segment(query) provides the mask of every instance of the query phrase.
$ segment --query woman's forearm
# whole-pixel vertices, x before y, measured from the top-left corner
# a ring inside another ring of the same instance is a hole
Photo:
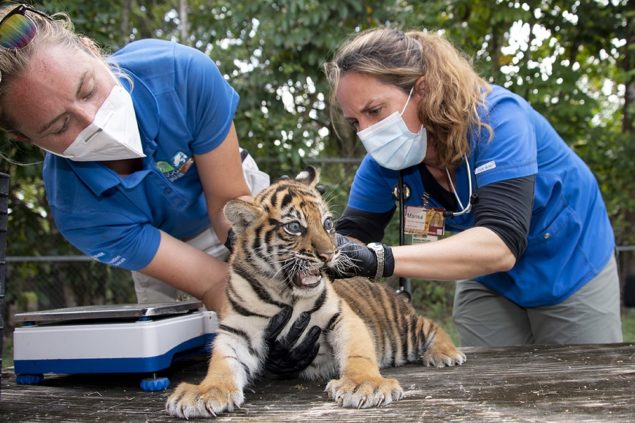
[[[193,247],[162,232],[159,248],[155,256],[148,266],[141,271],[195,297],[203,302],[211,310],[219,312],[224,301],[224,291],[228,277],[228,264],[213,257]]]
[[[394,275],[402,277],[408,277],[433,280],[455,280],[468,279],[478,276],[508,270],[512,268],[515,263],[515,257],[499,236],[489,229],[482,227],[475,227],[439,241],[420,244],[394,247],[392,249],[395,260],[395,268]]]

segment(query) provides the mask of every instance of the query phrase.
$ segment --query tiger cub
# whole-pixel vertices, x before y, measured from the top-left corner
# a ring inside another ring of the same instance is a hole
[[[263,335],[271,317],[287,306],[293,306],[293,315],[279,336],[284,336],[300,313],[308,311],[312,317],[308,327],[316,325],[322,328],[319,352],[312,364],[301,373],[302,377],[313,379],[336,377],[326,385],[326,393],[341,406],[363,408],[385,405],[402,398],[403,392],[397,380],[382,377],[379,367],[394,366],[421,360],[425,366],[450,366],[463,364],[466,355],[456,349],[446,332],[428,319],[417,315],[413,307],[404,299],[382,285],[359,277],[332,282],[324,271],[345,258],[336,250],[334,222],[328,208],[315,188],[319,178],[318,170],[310,167],[294,180],[279,180],[263,191],[251,202],[232,200],[225,206],[224,213],[231,223],[236,234],[233,254],[230,260],[230,276],[226,292],[226,300],[206,377],[198,386],[182,382],[167,400],[166,409],[169,414],[184,418],[199,416],[214,416],[240,406],[244,401],[243,388],[260,373],[267,356],[267,348]]]

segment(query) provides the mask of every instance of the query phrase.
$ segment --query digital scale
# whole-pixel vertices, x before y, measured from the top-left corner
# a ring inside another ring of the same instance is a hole
[[[152,304],[133,304],[73,307],[15,314],[15,321],[23,324],[14,330],[14,365],[17,384],[37,384],[42,382],[45,373],[68,374],[119,373],[141,373],[150,374],[170,367],[173,362],[196,354],[209,353],[212,341],[218,328],[217,315],[208,310],[198,301],[183,302]],[[170,379],[153,377],[141,379],[140,388],[146,391],[156,391],[166,389]]]

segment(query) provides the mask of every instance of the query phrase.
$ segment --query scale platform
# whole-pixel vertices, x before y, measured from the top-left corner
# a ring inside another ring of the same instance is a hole
[[[39,384],[46,373],[68,374],[119,373],[143,373],[150,374],[169,368],[173,362],[197,354],[209,352],[218,327],[217,315],[208,310],[198,301],[152,304],[131,304],[75,307],[16,314],[15,321],[23,324],[14,330],[14,364],[17,384]],[[163,390],[169,385],[169,379],[152,377],[141,380],[141,389],[150,391]]]

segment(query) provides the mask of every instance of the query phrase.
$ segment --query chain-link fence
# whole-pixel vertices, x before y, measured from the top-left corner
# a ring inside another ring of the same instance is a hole
[[[136,301],[133,282],[129,271],[104,265],[84,256],[50,256],[48,257],[6,257],[6,264],[5,335],[10,335],[13,328],[13,315],[19,312],[88,305],[132,303]],[[624,305],[635,307],[635,273],[622,275]],[[635,246],[618,247],[618,260],[624,273],[624,263],[635,261]]]
[[[5,306],[3,311],[5,340],[11,336],[14,326],[13,316],[19,312],[88,305],[132,303],[136,301],[133,282],[129,271],[107,266],[83,256],[15,257],[8,256],[6,260],[6,281]],[[355,169],[358,165],[358,159],[323,159],[309,164],[321,167],[321,181],[326,189],[325,198],[336,216],[340,215],[345,206]],[[413,299],[417,308],[430,309],[442,305],[444,310],[451,307],[453,284],[441,283],[414,283]],[[624,304],[635,308],[635,246],[618,246],[618,259],[622,283]],[[398,219],[396,215],[386,232],[385,242],[394,245],[398,243]],[[259,166],[272,175],[273,179],[281,175],[281,170],[268,169],[268,161],[259,161]]]
[[[136,302],[133,282],[129,271],[104,265],[85,256],[12,257],[8,256],[6,264],[6,295],[3,313],[5,338],[10,337],[14,327],[13,316],[19,312],[88,305],[117,304]],[[321,168],[321,182],[326,188],[325,197],[335,215],[339,215],[343,210],[355,170],[359,164],[359,159],[349,158],[324,158],[317,160],[309,160],[285,169],[280,167],[279,161],[269,158],[259,158],[258,165],[275,179],[285,174],[292,177],[307,164]]]
[[[11,327],[12,316],[18,312],[87,305],[114,304],[136,302],[133,282],[129,271],[104,265],[84,256],[50,256],[46,257],[7,257],[6,276],[6,320]]]

